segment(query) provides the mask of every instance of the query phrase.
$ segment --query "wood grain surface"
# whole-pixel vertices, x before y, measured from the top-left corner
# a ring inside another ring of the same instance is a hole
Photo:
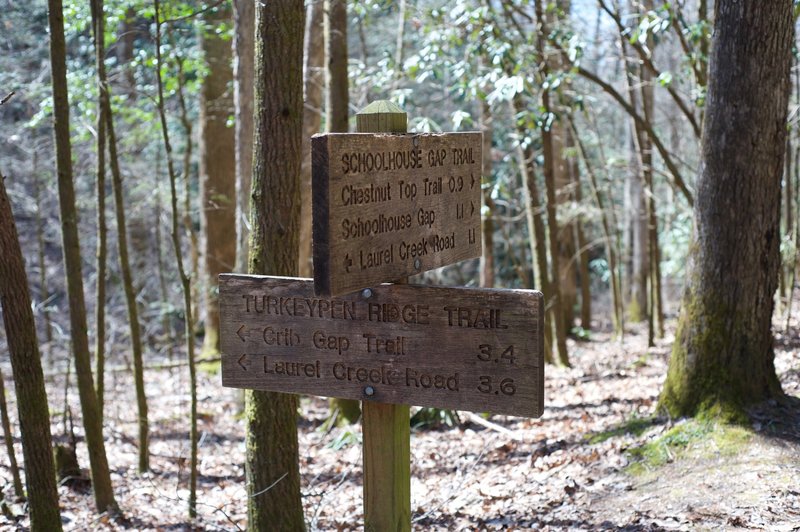
[[[297,393],[532,417],[542,415],[544,382],[542,293],[529,290],[454,288],[411,285],[382,285],[338,298],[321,298],[314,295],[313,280],[231,274],[219,276],[223,386]]]
[[[481,233],[480,229],[482,134],[478,132],[437,134],[406,134],[337,133],[317,135],[312,138],[312,152],[314,272],[316,294],[337,296],[464,260],[481,256]]]

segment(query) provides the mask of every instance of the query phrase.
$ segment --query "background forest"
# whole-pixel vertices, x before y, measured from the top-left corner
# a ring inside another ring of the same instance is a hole
[[[45,380],[58,475],[61,519],[65,528],[241,528],[262,528],[250,504],[264,493],[245,486],[246,432],[255,430],[240,391],[221,388],[216,276],[224,272],[248,272],[248,245],[254,223],[250,200],[259,171],[258,94],[274,80],[293,98],[302,98],[302,136],[297,247],[289,249],[297,271],[271,272],[311,277],[310,138],[315,133],[355,131],[355,114],[375,100],[392,100],[409,114],[409,132],[483,131],[483,257],[419,275],[411,282],[541,290],[546,298],[546,415],[537,420],[413,408],[411,521],[421,529],[532,527],[789,527],[800,519],[797,410],[774,401],[764,408],[789,408],[780,414],[752,410],[743,425],[719,427],[716,421],[676,421],[656,408],[675,336],[689,256],[702,153],[715,5],[705,0],[422,1],[306,1],[304,24],[259,28],[254,1],[49,0],[0,0],[0,167],[22,247]],[[277,528],[356,529],[361,521],[358,403],[305,397],[299,401],[300,521]],[[796,284],[800,202],[800,85],[794,36],[780,209],[778,285],[774,297],[775,369],[787,396],[800,394]],[[9,358],[2,357],[5,449],[0,454],[0,526],[31,526],[14,455],[23,456]],[[709,474],[718,459],[734,456],[770,479],[751,503],[694,511],[707,502],[684,494],[632,508],[631,490],[675,491],[662,483],[695,476],[720,489],[715,504],[754,482],[732,471]],[[279,64],[282,57],[264,36],[274,32],[303,47],[302,68],[287,76],[257,66],[259,54]],[[63,12],[65,93],[56,85],[53,12]],[[70,291],[78,280],[85,297],[84,338],[76,338]],[[73,173],[75,209],[63,205],[63,161]],[[658,474],[682,453],[692,457],[683,470]],[[74,218],[77,239],[68,243],[60,220]],[[68,121],[58,119],[58,97],[68,98]],[[781,446],[759,438],[771,426]],[[769,499],[775,511],[753,512]],[[270,205],[292,204],[291,198],[276,197]],[[68,141],[72,150],[65,155],[56,144]],[[0,328],[0,345],[6,353],[6,332]]]

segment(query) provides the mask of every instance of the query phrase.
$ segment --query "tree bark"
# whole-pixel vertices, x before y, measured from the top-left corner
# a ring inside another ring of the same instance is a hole
[[[349,94],[347,36],[347,0],[325,0],[324,33],[325,52],[327,64],[326,75],[327,96],[326,103],[326,132],[347,132],[349,128]],[[330,402],[332,415],[337,415],[339,420],[348,423],[355,423],[361,415],[360,403],[354,400],[337,398],[331,398]]]
[[[251,215],[253,223],[250,241],[249,274],[296,275],[298,267],[299,195],[303,115],[303,80],[302,76],[304,19],[303,1],[297,0],[281,0],[267,3],[259,2],[256,7],[255,100],[256,104]],[[272,392],[246,391],[246,473],[248,497],[248,520],[250,530],[301,530],[305,528],[300,494],[299,457],[296,421],[297,417],[297,399],[295,395]]]
[[[518,149],[522,178],[531,255],[534,272],[534,284],[538,282],[545,301],[549,303],[552,299],[552,286],[547,264],[547,243],[541,199],[536,180],[535,167],[535,155],[531,143],[517,145]],[[553,363],[553,328],[552,311],[548,311],[551,319],[545,321],[544,332],[544,352],[545,360],[549,363]],[[520,95],[514,98],[513,105],[519,138],[525,138],[529,133],[521,124],[521,116],[525,111]]]
[[[105,22],[104,21],[103,0],[92,0],[94,26],[98,37],[95,40],[98,84],[101,92],[100,103],[105,110],[101,115],[105,122],[105,131],[108,135],[109,162],[112,176],[117,228],[118,254],[129,322],[132,356],[134,367],[134,378],[137,401],[137,421],[139,432],[139,459],[138,468],[139,472],[149,471],[148,435],[149,431],[147,401],[144,387],[142,341],[135,290],[133,284],[133,278],[128,249],[128,236],[122,178],[120,168],[110,100],[110,94],[104,62],[105,52],[103,40]],[[102,403],[100,399],[100,390],[98,386],[98,402],[102,410]],[[102,376],[97,374],[98,383],[102,382]],[[98,160],[98,176],[102,172]],[[101,369],[98,356],[98,374]]]
[[[165,151],[170,185],[171,209],[171,236],[183,297],[185,320],[184,332],[189,373],[190,411],[190,470],[188,511],[190,519],[196,517],[197,456],[198,442],[197,417],[197,394],[193,316],[193,302],[189,276],[184,266],[179,227],[179,213],[177,187],[177,175],[172,158],[172,149],[167,122],[163,80],[161,71],[163,64],[161,53],[161,33],[160,4],[159,0],[154,0],[156,62],[155,66],[158,98],[157,105]],[[182,122],[187,128],[186,111],[181,90],[182,60],[178,57],[179,88],[178,92],[182,113]],[[184,175],[188,201],[188,165],[184,165]]]
[[[235,271],[240,272],[246,271],[248,256],[249,220],[249,198],[252,176],[253,136],[254,50],[255,46],[254,37],[255,3],[251,0],[233,0],[234,16],[234,34],[233,45],[234,63],[233,67],[234,85],[236,179],[236,224],[237,246]]]
[[[48,0],[51,70],[53,88],[54,130],[56,149],[56,168],[58,183],[64,261],[67,279],[71,334],[83,421],[89,456],[95,502],[98,512],[116,511],[117,507],[112,488],[109,469],[103,439],[102,426],[91,369],[79,239],[77,214],[73,180],[69,123],[69,107],[66,77],[66,48],[64,36],[63,12],[61,0]]]
[[[235,131],[227,125],[228,117],[233,114],[233,94],[227,89],[233,78],[232,65],[232,55],[230,43],[215,31],[220,24],[230,22],[231,12],[229,7],[220,7],[204,13],[204,22],[209,28],[201,33],[201,44],[208,69],[201,92],[199,157],[200,161],[201,217],[201,251],[204,261],[204,293],[203,302],[205,313],[204,329],[205,333],[201,356],[208,356],[219,352],[219,319],[217,278],[220,273],[232,271],[235,265],[236,251],[235,226],[236,184]]]
[[[15,385],[25,467],[26,481],[31,514],[31,531],[61,531],[61,524],[55,478],[49,412],[27,279],[15,223],[4,183],[4,178],[0,173],[0,300]],[[56,7],[50,3],[51,11]]]
[[[308,5],[305,35],[304,98],[302,163],[301,164],[301,194],[299,272],[300,277],[312,277],[312,250],[311,169],[311,148],[310,137],[320,131],[322,115],[323,91],[325,82],[323,25],[324,5],[321,0],[315,0]]]
[[[95,344],[96,390],[99,414],[102,422],[104,414],[104,398],[105,334],[106,283],[107,267],[107,242],[105,158],[106,153],[106,121],[107,101],[109,97],[106,81],[104,60],[105,56],[103,38],[98,39],[97,35],[104,35],[104,17],[102,13],[102,0],[90,0],[92,23],[92,30],[95,49],[95,63],[97,74],[98,97],[97,134],[96,142],[97,152],[96,181],[97,216],[96,279],[95,318]]]
[[[783,394],[774,367],[771,322],[780,261],[780,189],[785,140],[793,32],[792,1],[782,0],[772,2],[720,0],[715,2],[714,37],[710,59],[708,94],[694,221],[694,232],[687,270],[687,283],[667,377],[659,404],[673,415],[693,415],[707,411],[735,419],[743,419],[746,405]]]

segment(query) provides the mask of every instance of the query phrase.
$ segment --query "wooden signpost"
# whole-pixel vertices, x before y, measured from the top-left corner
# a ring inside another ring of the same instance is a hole
[[[375,102],[357,115],[358,134],[325,134],[313,138],[313,202],[314,280],[230,274],[220,276],[220,332],[223,386],[337,397],[362,400],[365,530],[410,530],[410,456],[409,405],[425,406],[538,417],[544,408],[543,297],[538,291],[435,287],[406,285],[406,276],[480,255],[481,133],[406,135],[406,113],[390,102]]]
[[[399,404],[406,404],[533,417],[541,416],[543,405],[542,293],[528,290],[459,289],[408,285],[382,285],[333,299],[315,297],[311,280],[224,274],[220,278],[221,349],[224,354],[222,365],[223,386],[309,394]]]
[[[314,272],[316,292],[321,295],[334,296],[480,256],[481,154],[481,133],[390,135],[375,133],[332,133],[312,137]]]

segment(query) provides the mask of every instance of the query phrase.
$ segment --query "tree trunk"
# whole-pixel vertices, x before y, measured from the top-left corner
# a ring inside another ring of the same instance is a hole
[[[101,417],[99,412],[91,369],[79,239],[77,214],[73,181],[69,124],[69,107],[66,77],[66,47],[64,37],[63,13],[61,0],[48,0],[49,16],[51,69],[53,89],[54,127],[56,150],[56,163],[62,232],[64,262],[67,278],[71,333],[85,435],[89,452],[90,464],[95,502],[98,512],[116,511],[117,507],[113,492],[103,438]]]
[[[17,231],[2,175],[0,173],[0,300],[15,385],[25,467],[27,491],[31,514],[31,531],[61,531],[61,524],[55,478],[49,412],[32,308],[22,253],[19,244]],[[60,6],[55,6],[51,0],[51,12],[61,13]]]
[[[4,439],[9,460],[9,467],[11,471],[14,489],[16,497],[20,499],[24,498],[25,494],[16,457],[8,412],[5,390],[4,376],[0,370],[0,417],[2,424]]]
[[[259,2],[256,7],[255,106],[254,167],[252,189],[251,217],[253,221],[250,243],[249,274],[296,275],[298,267],[299,195],[303,115],[303,80],[302,76],[304,19],[304,6],[301,0],[281,0],[267,3]],[[246,470],[249,530],[301,530],[305,528],[300,494],[299,461],[297,430],[297,399],[294,395],[272,392],[246,391]]]
[[[325,81],[323,23],[324,3],[320,0],[308,4],[305,37],[304,98],[302,163],[301,164],[301,204],[299,246],[299,276],[304,277],[312,277],[312,239],[311,180],[312,170],[310,137],[320,131],[322,112],[323,90]]]
[[[161,70],[163,65],[161,53],[161,35],[160,0],[154,0],[156,65],[155,65],[158,100],[157,106],[164,145],[170,182],[171,212],[171,237],[183,295],[185,322],[184,330],[189,374],[190,412],[190,472],[188,510],[190,519],[196,518],[196,496],[198,456],[197,405],[197,385],[194,347],[193,312],[193,302],[189,276],[184,266],[179,227],[179,213],[177,187],[177,176],[172,158],[172,150],[166,116],[164,96],[164,88]],[[186,110],[182,95],[182,60],[178,58],[179,93],[182,121],[187,131]],[[188,183],[188,166],[184,165],[185,183]]]
[[[572,224],[574,231],[577,248],[578,275],[580,287],[581,299],[580,315],[581,321],[581,327],[585,330],[591,330],[591,283],[589,263],[589,251],[593,246],[587,243],[584,231],[584,221],[582,217],[576,217]],[[570,180],[573,188],[572,195],[577,206],[582,205],[583,199],[580,175],[580,171],[573,130],[572,118],[566,116],[562,119],[566,123],[565,134],[565,145],[570,154],[568,159]]]
[[[233,78],[232,65],[232,53],[230,43],[215,31],[220,24],[229,23],[231,18],[230,8],[221,6],[215,10],[205,12],[204,21],[209,30],[201,31],[201,43],[208,71],[203,83],[200,106],[200,139],[199,143],[201,210],[201,249],[205,271],[203,304],[205,309],[204,340],[201,353],[203,357],[219,353],[219,319],[217,278],[220,273],[233,271],[236,258],[236,238],[231,238],[235,233],[236,222],[235,218],[236,190],[235,130],[227,125],[228,117],[233,114],[233,94],[227,89]]]
[[[491,195],[492,187],[488,186],[482,190],[482,247],[482,252],[480,260],[480,287],[491,288],[495,286],[494,246],[494,221],[492,217],[494,210],[494,202]],[[481,109],[481,120],[480,125],[483,136],[482,152],[483,156],[483,172],[482,187],[484,179],[488,184],[493,183],[492,139],[493,135],[491,105],[483,98],[480,103]]]
[[[327,96],[326,103],[326,132],[347,132],[349,128],[349,94],[347,36],[347,0],[325,0],[324,33],[327,66],[326,73]],[[330,402],[332,415],[336,415],[340,422],[353,423],[357,421],[361,414],[360,403],[354,400],[337,398],[331,398]]]
[[[43,212],[42,197],[42,187],[41,178],[38,171],[38,150],[34,141],[33,144],[32,173],[34,181],[34,198],[36,206],[36,228],[37,248],[39,275],[39,295],[43,310],[43,315],[45,327],[45,339],[46,345],[45,349],[49,358],[52,358],[53,327],[49,307],[49,295],[47,279],[47,272],[45,256],[46,249],[45,248],[46,241],[45,236],[45,216]]]
[[[105,122],[105,131],[108,135],[109,160],[112,176],[117,228],[118,253],[129,322],[131,346],[134,369],[134,377],[138,409],[137,420],[139,431],[139,472],[149,471],[148,434],[149,433],[147,403],[144,385],[142,344],[136,297],[127,243],[127,228],[122,178],[118,158],[109,91],[104,63],[105,51],[102,38],[95,38],[98,84],[100,91],[100,103],[104,111],[101,115]],[[104,35],[104,23],[103,0],[92,0],[93,16],[96,37]],[[104,161],[98,157],[98,178],[105,170],[100,166]],[[98,355],[98,383],[102,382],[100,359]],[[101,388],[98,386],[98,402],[102,411],[102,403],[100,399]]]
[[[236,179],[236,226],[237,244],[235,272],[247,271],[250,204],[249,197],[251,187],[253,148],[253,123],[254,59],[255,3],[251,0],[233,0],[234,16],[234,34],[233,45],[234,63],[233,67],[234,85]]]
[[[107,231],[105,202],[106,198],[105,162],[106,142],[106,102],[109,97],[105,79],[104,52],[104,41],[96,37],[104,34],[104,18],[102,14],[102,0],[90,0],[92,23],[92,31],[95,48],[95,64],[97,73],[98,95],[97,134],[96,140],[97,154],[96,181],[97,217],[96,278],[95,321],[96,332],[95,337],[96,391],[99,414],[102,422],[104,409],[105,323],[107,258]]]
[[[687,282],[668,374],[659,404],[673,415],[693,415],[707,411],[736,419],[744,419],[744,406],[783,394],[775,372],[771,322],[780,261],[780,189],[785,140],[793,32],[792,1],[784,0],[771,2],[719,0],[715,3],[714,36],[709,68],[708,95],[694,218],[694,234],[687,270]]]
[[[349,128],[348,123],[349,89],[348,68],[347,31],[347,0],[325,0],[324,32],[325,46],[325,54],[327,63],[326,76],[327,95],[326,100],[326,132],[347,132]]]
[[[520,144],[518,148],[523,185],[527,223],[534,274],[534,286],[537,281],[548,305],[552,298],[552,287],[547,265],[547,243],[540,195],[536,181],[535,168],[535,156],[531,143],[527,143],[524,147]],[[545,360],[549,363],[553,363],[553,328],[552,311],[551,319],[545,321],[544,332],[544,352]],[[516,96],[513,103],[519,138],[524,138],[529,134],[521,124],[521,116],[525,111],[520,97]]]

